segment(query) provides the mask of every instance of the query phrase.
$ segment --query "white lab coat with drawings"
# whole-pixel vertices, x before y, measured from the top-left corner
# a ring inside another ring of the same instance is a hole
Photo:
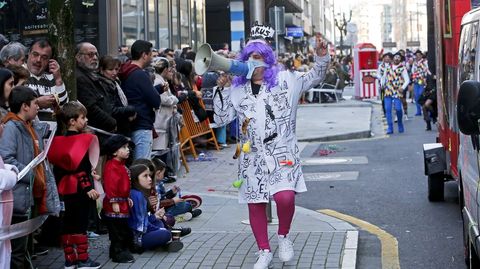
[[[176,106],[178,102],[178,98],[169,91],[164,92],[160,94],[161,102],[161,106],[156,112],[154,126],[154,128],[158,136],[158,137],[153,140],[153,144],[152,146],[153,150],[163,150],[169,148],[168,133],[167,131],[169,124],[168,124],[170,119],[173,115],[176,110]],[[163,84],[164,82],[163,78],[161,84]]]
[[[11,170],[19,171],[13,165],[4,164],[3,160],[0,156],[0,223],[1,227],[10,226],[13,210],[13,198],[14,200],[12,189],[15,185],[17,181],[17,174]],[[0,241],[0,268],[10,268],[11,248],[10,240]]]
[[[305,192],[306,188],[300,163],[296,134],[296,119],[298,104],[302,94],[323,80],[331,57],[327,55],[323,57],[315,57],[316,62],[313,68],[306,73],[283,71],[278,73],[278,85],[268,90],[267,84],[263,84],[257,96],[253,95],[250,81],[243,85],[229,88],[230,94],[227,99],[224,95],[224,104],[220,106],[214,105],[216,107],[223,107],[223,111],[214,111],[218,115],[222,115],[225,122],[235,117],[230,113],[235,113],[239,121],[239,129],[242,129],[242,124],[249,118],[245,133],[240,130],[240,143],[243,144],[249,141],[251,150],[249,153],[244,152],[240,153],[238,176],[243,182],[239,190],[239,202],[244,203],[263,203],[268,202],[270,196],[280,191],[287,190],[293,190],[297,192]],[[218,117],[217,124],[222,125],[222,117]],[[219,98],[214,98],[214,103],[219,102]]]

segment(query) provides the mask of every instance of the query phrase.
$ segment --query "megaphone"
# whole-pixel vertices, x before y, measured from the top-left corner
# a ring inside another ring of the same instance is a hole
[[[208,71],[216,71],[220,70],[234,75],[241,76],[245,76],[249,73],[249,68],[248,64],[240,61],[236,60],[229,59],[216,54],[208,43],[204,43],[206,44],[201,45],[197,52],[195,59],[194,66],[195,64],[195,70],[197,74],[202,75]]]

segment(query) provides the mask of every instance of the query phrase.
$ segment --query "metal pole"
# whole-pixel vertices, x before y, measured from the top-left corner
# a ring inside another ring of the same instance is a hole
[[[251,0],[250,3],[250,22],[252,26],[256,21],[258,21],[259,24],[263,24],[265,21],[265,0]]]
[[[279,18],[280,8],[276,6],[274,6],[275,22],[275,48],[276,56],[278,59],[279,51],[279,44],[278,31],[280,27],[279,24]],[[270,214],[271,216],[271,211]]]
[[[420,41],[419,36],[419,13],[418,6],[419,6],[417,2],[416,9],[417,13],[416,11],[417,19],[417,41]]]

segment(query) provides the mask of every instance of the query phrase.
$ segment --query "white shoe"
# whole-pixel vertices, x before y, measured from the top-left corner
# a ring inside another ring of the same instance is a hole
[[[285,262],[287,262],[293,259],[294,255],[293,244],[288,238],[287,236],[278,235],[279,249],[279,257],[280,261]]]
[[[256,253],[257,257],[258,255],[257,261],[254,265],[253,269],[264,269],[273,268],[273,264],[272,262],[273,256],[270,250],[261,250]]]
[[[186,213],[175,216],[176,223],[177,222],[183,222],[191,220],[193,216],[192,213],[188,212],[186,212]]]
[[[404,121],[408,121],[409,119],[408,115],[406,114],[404,114]]]

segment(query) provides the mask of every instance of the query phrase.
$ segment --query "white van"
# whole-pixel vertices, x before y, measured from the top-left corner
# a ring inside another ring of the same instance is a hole
[[[462,26],[459,47],[459,59],[457,77],[458,84],[460,88],[457,96],[452,96],[448,98],[456,98],[456,110],[455,110],[459,131],[459,155],[458,159],[460,200],[460,204],[462,211],[466,262],[469,268],[480,268],[480,263],[478,255],[480,252],[480,236],[479,231],[480,213],[479,209],[480,197],[480,127],[480,78],[479,37],[480,9],[476,9],[465,14],[462,20]]]

